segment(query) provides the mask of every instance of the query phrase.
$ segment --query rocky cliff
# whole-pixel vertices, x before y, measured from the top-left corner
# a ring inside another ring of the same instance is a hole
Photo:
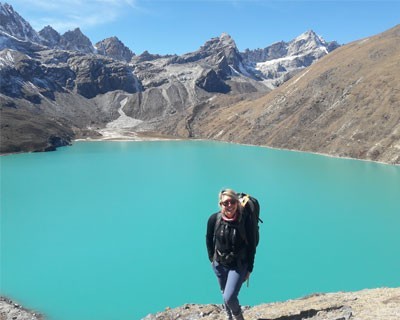
[[[342,292],[334,293],[316,294],[298,299],[281,302],[271,303],[250,307],[243,307],[244,318],[250,320],[303,320],[307,319],[318,320],[396,320],[400,319],[400,288],[380,288],[378,289],[369,289],[353,292]],[[220,305],[209,305],[188,304],[174,309],[168,308],[164,311],[146,316],[143,320],[174,320],[178,319],[187,320],[221,320],[226,319]],[[0,320],[37,320],[46,319],[41,315],[24,309],[19,305],[5,298],[0,299]]]

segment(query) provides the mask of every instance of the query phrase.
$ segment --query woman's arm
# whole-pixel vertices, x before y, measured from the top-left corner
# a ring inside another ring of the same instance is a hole
[[[209,217],[207,225],[206,239],[206,243],[208,254],[208,256],[211,263],[213,260],[214,252],[215,248],[214,241],[214,230],[216,221],[217,213],[216,213],[214,214],[213,214]]]

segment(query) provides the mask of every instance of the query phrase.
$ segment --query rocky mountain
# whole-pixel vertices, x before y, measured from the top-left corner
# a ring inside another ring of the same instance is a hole
[[[197,51],[179,56],[156,56],[148,54],[139,56],[133,59],[131,64],[143,90],[136,94],[128,97],[128,101],[123,109],[124,113],[133,118],[146,121],[145,126],[148,127],[153,121],[161,121],[170,115],[179,114],[189,108],[196,106],[218,94],[228,94],[233,95],[263,93],[270,90],[260,82],[240,72],[240,68],[242,68],[241,57],[233,40],[229,35],[223,34],[221,36],[209,40]]]
[[[21,17],[11,6],[6,3],[3,5],[0,1],[0,50],[5,49],[13,49],[22,52],[32,52],[36,50],[40,50],[45,48],[41,44],[41,39],[39,35],[26,20]]]
[[[61,39],[61,35],[55,30],[50,26],[47,26],[43,28],[43,29],[39,31],[39,35],[41,36],[43,42],[44,39],[44,44],[50,48],[56,48],[59,44]]]
[[[31,27],[31,25],[16,12],[14,10],[11,5],[5,3],[4,5],[0,3],[0,32],[6,34],[11,35],[23,41],[28,41],[37,43],[41,43],[41,39],[37,32]]]
[[[293,40],[289,42],[278,42],[262,49],[251,50],[247,49],[241,54],[247,69],[249,69],[272,88],[277,87],[303,69],[309,66],[316,61],[340,46],[336,41],[327,42],[310,29]]]
[[[47,26],[40,30],[39,32],[41,43],[45,45],[51,49],[58,49],[72,51],[76,51],[81,53],[90,54],[95,52],[95,48],[92,44],[89,38],[84,35],[79,28],[77,28],[71,31],[68,31],[61,35],[55,30],[51,26]],[[107,56],[106,52],[103,52],[102,55]]]
[[[56,47],[64,50],[75,51],[81,52],[87,54],[94,53],[95,49],[88,37],[83,34],[79,28],[73,29],[75,30],[65,32],[61,37],[59,42]]]
[[[222,140],[249,144],[253,144],[339,156],[378,161],[400,165],[400,25],[383,33],[345,45],[319,60],[296,76],[262,97],[251,101],[245,100],[238,103],[227,102],[225,97],[220,96],[199,107],[188,110],[185,115],[175,117],[169,120],[168,128],[162,123],[158,123],[158,130],[167,134],[179,134],[183,136]]]
[[[88,54],[95,53],[96,49],[92,44],[89,38],[84,35],[79,28],[65,32],[62,36],[50,26],[47,26],[38,32],[33,29],[30,24],[15,11],[12,6],[6,3],[4,4],[0,3],[0,50],[5,48],[9,49],[13,49],[27,53],[38,50],[49,49],[57,49],[73,51]],[[117,38],[112,38],[101,41],[107,44],[107,50],[104,50],[104,44],[99,54],[115,59],[120,56],[124,58],[116,60],[121,60],[130,61],[129,52],[131,51],[123,45]]]
[[[103,40],[95,44],[95,48],[97,49],[97,53],[105,56],[110,57],[115,60],[119,60],[128,62],[131,61],[131,60],[134,55],[134,53],[128,48],[116,37],[112,37]]]

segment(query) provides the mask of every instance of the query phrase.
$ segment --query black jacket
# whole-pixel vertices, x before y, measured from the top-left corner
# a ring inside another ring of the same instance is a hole
[[[251,272],[253,271],[254,261],[256,249],[254,232],[252,232],[252,223],[246,214],[241,218],[245,220],[240,223],[244,223],[244,227],[246,235],[247,243],[245,244],[246,248],[246,260],[248,267],[248,271]],[[215,250],[214,236],[215,228],[219,212],[213,214],[209,217],[207,225],[206,242],[209,260],[213,262]]]

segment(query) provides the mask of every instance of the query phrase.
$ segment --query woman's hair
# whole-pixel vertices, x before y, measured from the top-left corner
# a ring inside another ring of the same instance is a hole
[[[239,197],[237,193],[232,189],[224,189],[220,191],[219,195],[219,199],[218,203],[220,208],[222,208],[221,202],[222,198],[224,195],[229,197],[239,202]],[[238,204],[237,209],[241,214],[242,210],[242,206]]]
[[[228,196],[233,199],[237,201],[239,200],[238,194],[233,190],[231,189],[224,189],[220,191],[219,196],[219,203],[222,199],[223,194],[224,195]]]

